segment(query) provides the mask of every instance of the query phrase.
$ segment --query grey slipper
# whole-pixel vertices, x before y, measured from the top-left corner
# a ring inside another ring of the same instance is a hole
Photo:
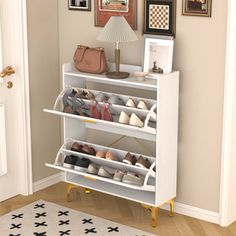
[[[125,174],[122,180],[122,182],[129,184],[142,186],[144,182],[144,180],[140,177],[132,173],[129,173]]]
[[[113,178],[115,171],[116,170],[109,167],[103,167],[103,166],[99,168],[98,175],[104,177],[109,178]]]

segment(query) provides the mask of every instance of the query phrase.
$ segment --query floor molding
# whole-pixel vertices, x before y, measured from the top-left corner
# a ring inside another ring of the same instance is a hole
[[[175,203],[174,212],[180,214],[207,221],[212,223],[219,224],[220,224],[220,214],[216,212],[214,212],[199,208],[184,204],[176,202]],[[43,189],[60,182],[64,181],[65,177],[63,172],[61,172],[43,179],[38,181],[33,184],[33,191],[35,192]],[[161,207],[162,209],[169,210],[169,206],[166,204]]]
[[[43,189],[60,182],[65,180],[64,176],[64,172],[60,172],[60,173],[55,174],[40,180],[33,183],[33,192],[36,192]]]
[[[203,209],[188,205],[176,202],[175,201],[174,212],[176,213],[188,216],[202,220],[217,224],[220,224],[220,215],[219,213]],[[169,206],[166,204],[167,205],[163,205],[162,209],[169,210]]]

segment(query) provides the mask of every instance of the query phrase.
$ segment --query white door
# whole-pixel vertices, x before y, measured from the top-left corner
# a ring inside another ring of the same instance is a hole
[[[19,194],[29,194],[32,188],[31,173],[30,144],[29,115],[28,90],[27,55],[25,47],[26,38],[25,27],[23,27],[26,21],[25,19],[24,0],[0,0],[0,28],[1,34],[0,67],[0,97],[0,201],[4,200]],[[11,69],[7,71],[3,69],[11,65],[15,72],[16,73],[11,74]]]

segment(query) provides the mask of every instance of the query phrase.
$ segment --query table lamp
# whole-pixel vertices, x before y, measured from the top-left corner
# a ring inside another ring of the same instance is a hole
[[[123,16],[111,16],[109,20],[105,26],[100,32],[97,38],[97,40],[101,41],[110,42],[116,43],[115,56],[115,66],[116,70],[111,72],[107,72],[106,75],[108,78],[119,79],[127,78],[130,74],[127,72],[121,72],[120,69],[120,54],[119,43],[124,42],[128,42],[135,41],[138,39],[135,33],[130,26],[126,20]]]

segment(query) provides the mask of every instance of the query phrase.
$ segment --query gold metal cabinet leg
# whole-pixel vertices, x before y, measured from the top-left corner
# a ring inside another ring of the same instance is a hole
[[[72,185],[73,184],[68,184],[67,189],[67,201],[70,202],[72,201],[72,198],[71,193],[72,189],[78,189],[78,186]]]
[[[143,207],[151,211],[151,225],[152,227],[156,227],[157,226],[158,212],[158,208],[156,207],[150,206],[143,204],[142,205]]]
[[[90,194],[92,191],[90,189],[86,188],[85,188],[84,192],[87,194]]]
[[[157,222],[158,212],[158,208],[156,207],[151,207],[151,213],[152,217],[151,226],[153,227],[157,227]]]
[[[168,202],[168,203],[170,206],[169,216],[172,217],[174,216],[174,200],[173,199],[169,201]]]

